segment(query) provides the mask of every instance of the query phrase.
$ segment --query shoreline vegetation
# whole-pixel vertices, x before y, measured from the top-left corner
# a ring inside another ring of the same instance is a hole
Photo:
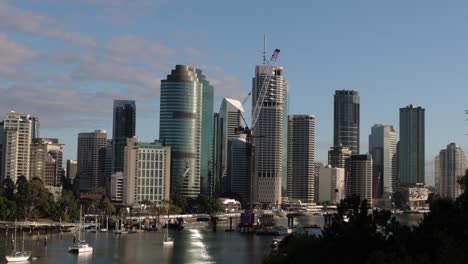
[[[425,214],[419,225],[411,227],[400,224],[387,210],[371,211],[366,201],[359,203],[359,199],[344,199],[338,207],[338,213],[334,216],[330,225],[323,229],[321,237],[305,234],[293,234],[286,236],[272,252],[263,260],[263,264],[298,263],[306,263],[312,260],[323,261],[327,263],[352,263],[385,264],[401,263],[410,264],[437,263],[468,263],[468,191],[468,171],[466,176],[460,178],[459,183],[463,192],[455,201],[442,198],[434,199],[430,205],[430,212]],[[344,221],[344,216],[348,216],[349,222]]]

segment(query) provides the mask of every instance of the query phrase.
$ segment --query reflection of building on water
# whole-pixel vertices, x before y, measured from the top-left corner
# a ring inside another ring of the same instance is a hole
[[[212,259],[207,250],[207,247],[204,242],[202,233],[197,229],[192,229],[188,230],[190,233],[190,238],[189,236],[190,243],[190,247],[189,252],[190,252],[192,256],[190,260],[194,263],[198,263],[201,262],[206,263],[210,263]]]

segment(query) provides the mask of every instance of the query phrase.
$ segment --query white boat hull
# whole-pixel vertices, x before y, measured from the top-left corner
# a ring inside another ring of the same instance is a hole
[[[163,241],[163,245],[166,246],[173,246],[174,242],[175,241]]]
[[[8,263],[9,262],[21,262],[26,261],[31,257],[27,256],[23,256],[19,257],[13,256],[7,256],[5,257]]]

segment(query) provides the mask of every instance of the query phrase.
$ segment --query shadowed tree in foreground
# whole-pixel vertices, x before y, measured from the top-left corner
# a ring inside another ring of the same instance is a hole
[[[344,200],[339,207],[340,216],[336,215],[330,228],[325,229],[322,236],[318,238],[306,235],[290,235],[285,238],[277,251],[272,253],[264,259],[264,263],[307,263],[323,261],[327,263],[366,263],[379,264],[402,263],[410,264],[435,263],[468,263],[468,194],[464,193],[454,201],[443,199],[435,199],[430,206],[431,212],[425,215],[422,221],[419,225],[412,228],[399,224],[394,218],[390,219],[390,213],[386,211],[368,213],[367,206],[363,203],[357,211],[355,201]],[[464,191],[468,188],[468,175],[458,181]],[[342,220],[341,214],[350,214],[350,222],[345,224]]]

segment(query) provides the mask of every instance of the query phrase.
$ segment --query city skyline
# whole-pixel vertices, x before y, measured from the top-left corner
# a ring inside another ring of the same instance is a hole
[[[111,13],[125,11],[127,7],[118,0],[111,6],[105,6],[106,1],[79,1],[65,6],[54,0],[21,2],[5,1],[0,2],[0,17],[5,19],[1,26],[6,29],[0,36],[0,54],[7,59],[0,62],[0,88],[6,95],[0,102],[2,112],[14,111],[29,113],[41,119],[41,134],[58,139],[65,144],[64,159],[76,159],[76,138],[79,133],[103,128],[112,133],[111,106],[114,99],[135,99],[140,107],[136,134],[144,141],[151,141],[158,138],[159,100],[159,81],[173,65],[182,63],[201,68],[215,89],[215,110],[224,95],[242,99],[249,90],[251,73],[255,65],[261,62],[261,42],[264,31],[268,36],[268,52],[277,47],[283,50],[278,63],[284,67],[290,88],[290,114],[313,113],[316,117],[316,161],[326,161],[327,150],[332,146],[333,112],[332,96],[335,90],[352,89],[359,92],[361,99],[361,150],[367,150],[367,132],[373,124],[381,123],[393,125],[398,132],[398,109],[410,104],[419,105],[426,109],[426,182],[433,184],[434,162],[431,158],[450,142],[458,142],[465,151],[467,125],[464,121],[463,110],[468,108],[463,99],[468,92],[463,88],[468,82],[464,73],[468,70],[465,50],[467,39],[463,33],[468,23],[462,15],[468,6],[465,2],[448,8],[442,3],[402,2],[372,4],[360,10],[347,2],[331,10],[328,3],[303,3],[294,8],[281,4],[272,6],[269,13],[280,12],[288,16],[297,13],[292,21],[265,23],[258,11],[265,6],[256,2],[245,14],[243,23],[228,23],[237,18],[232,11],[223,17],[214,13],[216,18],[236,27],[220,32],[223,23],[209,23],[201,17],[186,29],[181,26],[164,23],[164,27],[136,30],[141,22],[149,18],[156,26],[179,10],[172,2],[151,4],[135,1],[129,8],[147,8],[139,17],[122,16],[129,21],[112,21]],[[102,17],[89,20],[90,13],[74,14],[72,10],[81,7],[95,7]],[[189,2],[187,8],[197,11],[209,4],[222,10],[237,9],[229,4],[205,3],[199,7]],[[142,69],[134,65],[139,60],[158,64]],[[201,39],[190,33],[191,26],[203,30]],[[298,26],[298,31],[287,31],[292,24]],[[248,27],[254,22],[261,24],[254,30]],[[221,43],[207,43],[209,39],[219,39]],[[54,31],[47,30],[47,24],[58,30]],[[31,20],[36,27],[26,27]],[[307,33],[302,33],[301,27],[307,27]],[[45,20],[37,14],[52,18]],[[192,21],[189,16],[181,22]],[[78,26],[76,21],[87,21]],[[142,46],[153,48],[135,49]],[[446,12],[452,15],[447,19]]]

